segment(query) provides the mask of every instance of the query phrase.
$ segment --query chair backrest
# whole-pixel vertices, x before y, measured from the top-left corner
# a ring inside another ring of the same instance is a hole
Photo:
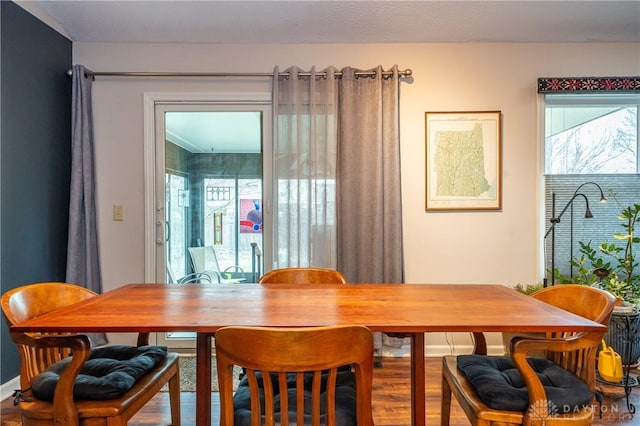
[[[616,300],[614,296],[607,292],[590,286],[577,284],[561,284],[542,289],[532,294],[532,297],[550,304],[580,316],[602,324],[608,325]]]
[[[52,311],[87,299],[96,296],[95,292],[74,284],[58,282],[43,282],[23,286],[8,291],[2,295],[1,302],[2,311],[8,326],[33,318]],[[21,361],[21,370],[20,375],[21,389],[28,389],[31,385],[32,380],[49,366],[71,355],[69,350],[61,348],[45,348],[36,350],[31,346],[20,343],[25,339],[36,336],[44,335],[44,333],[11,333],[12,340],[18,345]],[[47,333],[47,335],[61,335],[61,333]]]
[[[191,259],[193,268],[195,273],[201,273],[208,272],[221,273],[220,267],[213,246],[205,246],[203,247],[189,247],[188,249]]]
[[[267,283],[304,284],[310,283],[319,284],[345,284],[347,281],[341,272],[332,269],[316,268],[285,268],[273,270],[264,274],[258,282],[262,284]]]
[[[289,423],[288,414],[290,406],[300,407],[311,405],[312,424],[320,425],[321,395],[321,382],[324,374],[326,382],[326,424],[332,426],[335,415],[335,391],[338,368],[351,364],[355,376],[357,425],[373,425],[371,406],[373,366],[373,337],[371,331],[364,326],[340,325],[341,326],[286,328],[247,327],[228,327],[220,329],[215,333],[216,356],[220,393],[221,425],[230,426],[234,424],[233,377],[233,365],[244,367],[248,381],[251,403],[251,425],[265,424],[269,426],[276,424],[275,419],[279,413],[281,425],[285,426]],[[276,413],[274,389],[287,389],[287,373],[294,373],[296,382],[295,399],[285,397],[291,393],[291,385],[288,393],[280,392],[280,411]],[[304,395],[304,377],[308,377],[312,372],[313,382],[311,395]],[[295,410],[297,418],[292,424],[303,425],[304,410]],[[257,380],[256,371],[262,375],[262,380]],[[277,382],[273,383],[273,375],[277,376]],[[265,418],[262,424],[261,412]]]
[[[532,297],[593,321],[608,326],[616,301],[614,296],[603,290],[585,285],[571,284],[564,284],[545,288],[532,294]],[[595,365],[596,353],[605,331],[600,332],[547,333],[547,337],[564,337],[579,336],[581,340],[591,341],[591,345],[584,349],[562,352],[547,352],[547,358],[564,368],[574,373],[589,385],[593,391],[595,387]]]

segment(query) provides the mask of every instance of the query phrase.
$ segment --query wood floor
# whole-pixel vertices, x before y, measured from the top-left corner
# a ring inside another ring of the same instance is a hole
[[[374,370],[373,413],[376,426],[401,426],[410,425],[410,405],[409,360],[405,358],[384,358],[383,368]],[[593,426],[640,426],[640,412],[634,420],[627,410],[624,389],[616,387],[600,387],[605,396],[602,419],[594,419]],[[425,363],[427,380],[426,395],[426,426],[435,426],[440,424],[440,358],[426,358]],[[168,393],[161,392],[133,418],[129,426],[169,425]],[[193,426],[195,422],[195,393],[188,392],[181,395],[182,414],[181,414],[182,426]],[[0,426],[16,426],[20,424],[17,410],[9,399],[1,402]],[[466,426],[470,424],[455,402],[452,408],[451,426]],[[217,425],[219,417],[219,406],[217,393],[212,393],[212,424]],[[640,389],[634,389],[629,400],[640,409]]]

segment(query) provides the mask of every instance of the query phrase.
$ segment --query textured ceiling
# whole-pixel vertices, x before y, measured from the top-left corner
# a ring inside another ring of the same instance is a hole
[[[398,43],[441,42],[609,42],[640,41],[640,0],[620,1],[513,1],[257,1],[83,1],[15,1],[20,5],[76,42],[166,42],[189,43]]]

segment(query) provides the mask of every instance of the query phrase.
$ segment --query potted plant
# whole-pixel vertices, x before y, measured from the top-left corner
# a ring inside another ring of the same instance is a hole
[[[534,293],[543,288],[543,283],[525,284],[519,283],[513,288],[517,291],[521,293],[526,295],[530,295]]]
[[[635,235],[635,227],[640,216],[640,203],[624,207],[619,216],[622,232],[614,233],[613,238],[619,243],[606,241],[594,248],[590,243],[579,242],[580,248],[580,257],[572,259],[569,263],[577,268],[577,274],[571,278],[554,271],[557,281],[561,283],[577,283],[596,286],[607,290],[619,299],[621,303],[615,308],[612,322],[605,338],[608,345],[614,348],[623,358],[623,363],[630,365],[636,364],[640,356],[640,344],[629,344],[638,338],[628,335],[629,330],[636,331],[640,328],[640,268],[636,255],[640,241],[640,237]]]

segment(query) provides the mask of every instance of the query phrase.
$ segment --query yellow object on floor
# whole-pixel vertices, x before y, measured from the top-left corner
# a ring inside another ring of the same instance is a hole
[[[623,376],[622,363],[620,355],[613,350],[613,348],[607,346],[604,340],[602,340],[602,345],[603,349],[599,352],[598,363],[598,371],[601,377],[607,381],[617,383],[621,381]]]

